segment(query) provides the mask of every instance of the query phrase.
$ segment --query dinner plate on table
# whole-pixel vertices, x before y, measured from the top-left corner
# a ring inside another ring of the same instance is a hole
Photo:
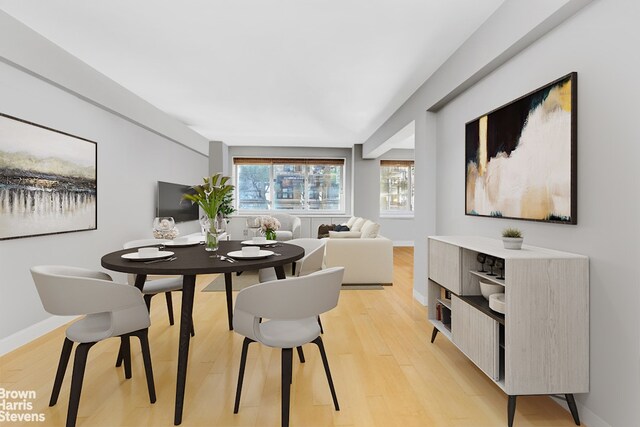
[[[273,245],[278,243],[278,241],[274,240],[267,240],[263,242],[256,242],[252,240],[245,240],[247,241],[242,241],[241,244],[245,245],[258,246],[262,246]]]
[[[260,250],[257,255],[243,255],[242,251],[233,251],[226,254],[229,257],[240,260],[245,260],[260,259],[265,258],[274,254],[274,252],[266,250]]]
[[[172,241],[167,241],[162,244],[166,247],[184,247],[195,246],[200,244],[200,240],[190,240],[188,241],[178,241],[180,242]]]
[[[157,259],[161,259],[170,257],[174,255],[174,252],[168,251],[158,251],[157,253],[152,255],[146,254],[141,254],[138,252],[134,252],[121,255],[121,258],[126,259],[132,261],[147,261]]]

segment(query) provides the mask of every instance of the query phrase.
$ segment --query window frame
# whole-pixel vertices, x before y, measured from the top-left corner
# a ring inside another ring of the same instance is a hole
[[[409,159],[386,159],[384,160],[380,160],[379,165],[379,215],[380,218],[413,218],[415,214],[415,160]],[[380,204],[380,199],[382,196],[382,173],[384,167],[408,167],[409,169],[407,176],[408,186],[407,209],[399,210],[383,210]]]
[[[296,215],[313,216],[342,215],[346,214],[346,175],[347,158],[326,156],[314,158],[314,157],[272,157],[258,156],[254,157],[246,156],[234,156],[232,159],[232,178],[234,185],[234,206],[237,215],[241,216],[246,215],[256,215],[268,213],[288,213]],[[309,209],[309,202],[308,198],[310,184],[309,175],[309,167],[315,165],[324,165],[340,166],[340,205],[339,209],[326,210],[314,209]],[[238,182],[239,177],[238,166],[245,165],[260,165],[269,165],[269,196],[268,201],[269,207],[266,209],[240,209],[239,187]],[[304,192],[305,196],[303,209],[274,209],[276,191],[274,165],[304,164]]]

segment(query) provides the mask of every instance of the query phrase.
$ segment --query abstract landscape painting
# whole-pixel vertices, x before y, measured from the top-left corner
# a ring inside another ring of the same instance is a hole
[[[21,120],[0,113],[0,240],[39,235],[97,229],[97,199],[96,170],[97,152],[96,143]]]
[[[572,73],[481,117],[466,124],[466,198],[465,209],[467,215],[498,217],[575,224],[577,202],[576,175],[577,73]]]

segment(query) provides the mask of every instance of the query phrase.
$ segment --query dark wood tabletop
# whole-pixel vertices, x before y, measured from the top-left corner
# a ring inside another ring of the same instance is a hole
[[[146,264],[145,262],[131,261],[120,257],[124,254],[137,252],[138,248],[127,249],[110,253],[102,257],[101,264],[104,268],[114,271],[136,274],[155,275],[192,275],[216,273],[224,273],[246,271],[281,266],[296,261],[304,256],[304,249],[295,245],[284,243],[278,243],[277,246],[263,248],[276,253],[266,258],[251,260],[237,260],[233,263],[216,258],[210,258],[213,254],[226,255],[230,252],[241,250],[243,246],[240,241],[221,241],[218,251],[214,252],[206,251],[203,244],[186,247],[167,247],[163,250],[174,252],[177,259],[170,261],[163,261]]]
[[[136,287],[143,289],[147,275],[182,275],[183,280],[177,372],[174,424],[179,425],[182,421],[187,372],[190,335],[193,327],[192,318],[196,279],[197,274],[224,273],[229,329],[233,330],[232,283],[233,273],[274,267],[278,279],[285,279],[284,266],[304,257],[304,248],[292,244],[278,243],[273,247],[263,248],[275,253],[265,258],[250,260],[237,260],[233,263],[211,256],[217,254],[226,256],[229,252],[241,250],[243,244],[239,241],[221,241],[218,251],[206,251],[203,244],[185,247],[168,247],[164,249],[175,253],[176,260],[148,263],[123,259],[122,254],[138,252],[138,248],[117,251],[102,256],[101,265],[108,270],[136,274]]]

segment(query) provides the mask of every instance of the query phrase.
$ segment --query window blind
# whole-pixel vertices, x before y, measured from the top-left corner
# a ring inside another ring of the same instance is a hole
[[[344,165],[345,159],[312,158],[258,158],[234,157],[233,160],[234,165],[253,165],[260,164],[265,165],[288,164],[323,165],[336,165],[334,166]]]
[[[410,167],[414,165],[414,161],[412,160],[381,160],[380,162],[380,166],[383,167]]]

